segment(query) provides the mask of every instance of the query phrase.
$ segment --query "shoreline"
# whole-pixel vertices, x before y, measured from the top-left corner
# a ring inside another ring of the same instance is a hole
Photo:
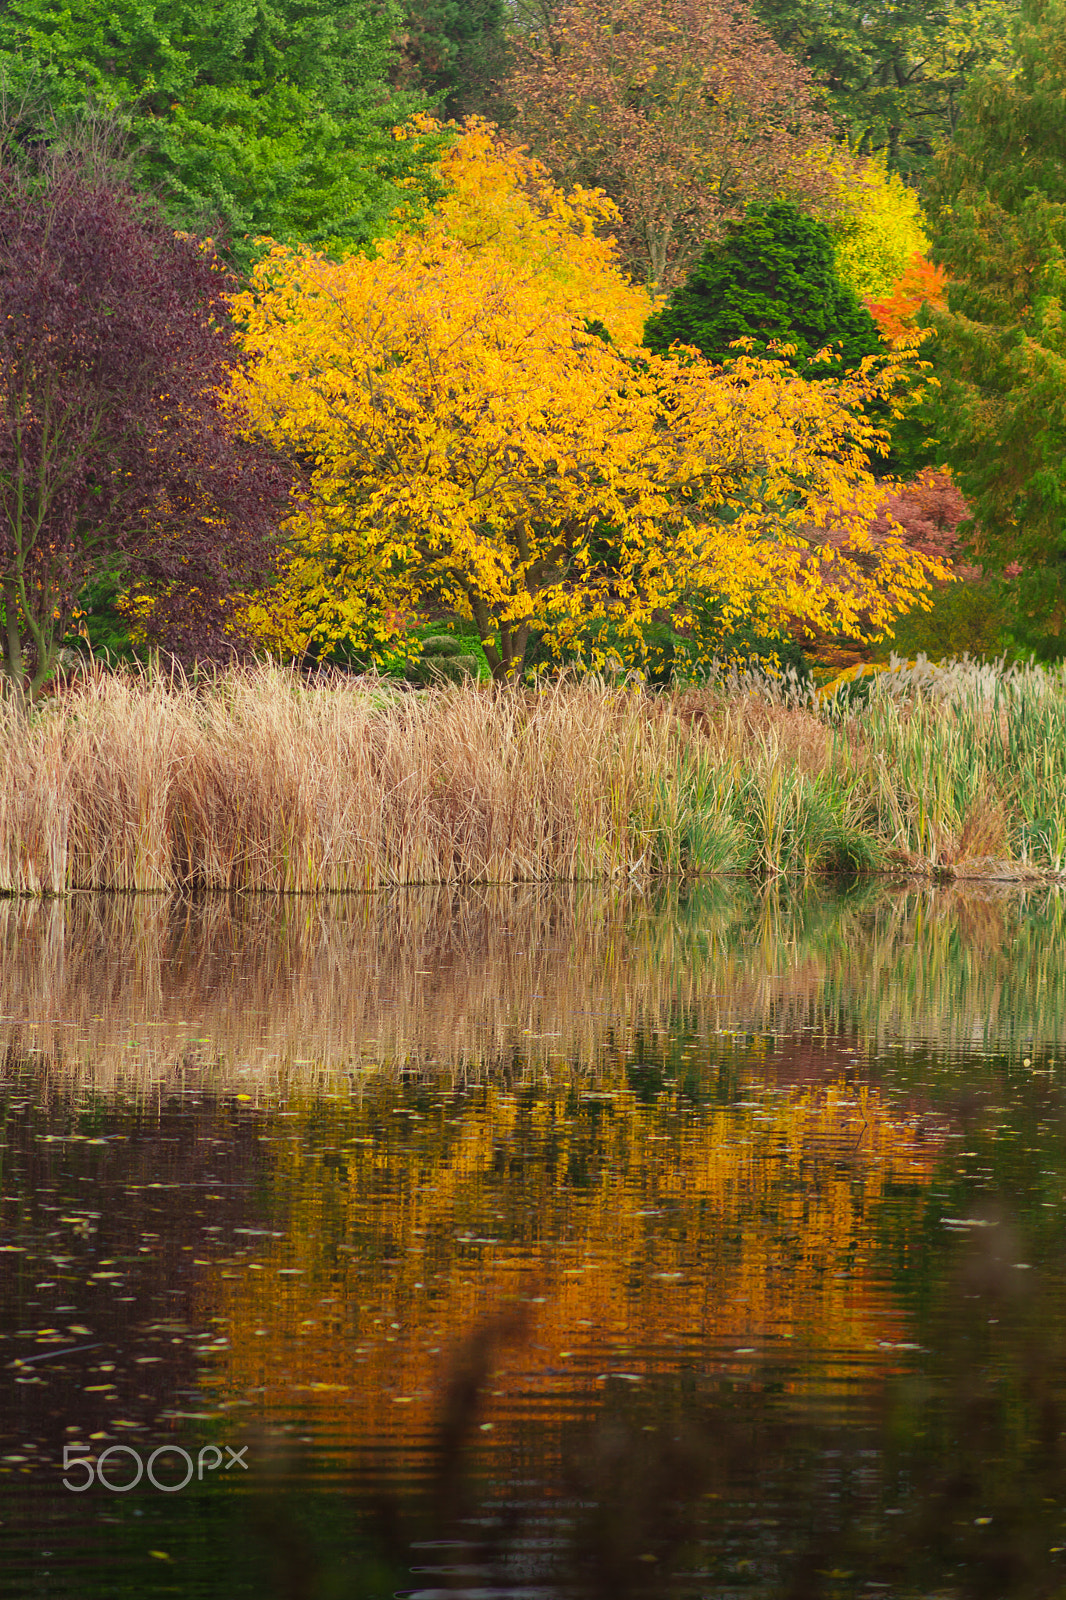
[[[640,877],[633,874],[590,877],[386,881],[371,886],[279,888],[269,886],[207,887],[195,884],[176,884],[153,887],[117,887],[109,885],[79,884],[59,890],[0,889],[0,902],[69,902],[79,897],[112,896],[117,898],[166,897],[178,901],[278,898],[287,902],[313,899],[359,900],[397,893],[446,890],[458,893],[485,890],[518,890],[625,889],[641,893],[671,886],[709,887],[733,883],[756,889],[844,888],[856,885],[913,888],[1001,886],[1006,889],[1036,889],[1066,886],[1066,873],[1031,868],[1006,860],[933,867],[892,865],[870,870],[809,872],[803,879],[782,872],[771,877],[750,871],[726,870],[696,874],[679,872]]]

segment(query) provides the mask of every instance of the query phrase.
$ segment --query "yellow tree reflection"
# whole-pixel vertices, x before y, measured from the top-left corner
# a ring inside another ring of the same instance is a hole
[[[749,1365],[751,1353],[789,1341],[827,1359],[826,1375],[804,1381],[834,1393],[893,1364],[889,1348],[904,1338],[902,1312],[876,1268],[878,1213],[888,1189],[921,1191],[941,1145],[940,1134],[893,1108],[877,1090],[837,1084],[788,1090],[769,1088],[750,1067],[744,1102],[718,1105],[688,1101],[675,1085],[642,1100],[617,1063],[581,1089],[561,1067],[511,1091],[487,1086],[456,1102],[426,1089],[389,1091],[357,1104],[336,1099],[291,1103],[270,1127],[279,1144],[273,1198],[287,1217],[286,1232],[236,1272],[216,1273],[204,1291],[228,1327],[229,1348],[210,1382],[224,1405],[249,1401],[262,1416],[300,1411],[342,1450],[384,1437],[423,1451],[450,1356],[470,1330],[505,1303],[526,1303],[531,1310],[527,1337],[500,1349],[484,1421],[503,1418],[519,1393],[565,1409],[620,1369],[633,1381],[684,1362],[711,1374]]]

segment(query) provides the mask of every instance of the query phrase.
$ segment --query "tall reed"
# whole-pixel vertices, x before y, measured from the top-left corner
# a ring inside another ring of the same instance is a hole
[[[907,863],[960,871],[967,863],[989,859],[1062,874],[1066,866],[1066,677],[1061,670],[1027,669],[995,673],[991,669],[974,667],[932,680],[928,692],[901,696],[890,676],[880,692],[875,692],[849,736],[841,741],[842,767],[867,797],[869,827]]]
[[[1058,673],[961,673],[949,694],[884,678],[863,708],[805,703],[752,680],[663,695],[582,680],[523,690],[458,686],[411,694],[382,684],[339,681],[314,687],[279,669],[261,668],[200,681],[91,673],[29,720],[0,704],[0,894],[60,894],[72,890],[360,891],[403,884],[511,883],[737,872],[805,877],[831,868],[869,870],[891,862],[925,870],[961,871],[969,861],[1017,871],[1066,869],[1066,680]]]
[[[29,723],[5,711],[0,759],[0,891],[37,894],[91,887],[124,890],[204,889],[273,891],[362,890],[396,884],[560,880],[748,868],[757,849],[745,824],[753,780],[730,736],[708,738],[688,707],[626,688],[564,683],[535,691],[452,688],[416,694],[340,684],[310,688],[295,676],[267,668],[227,673],[198,686],[164,678],[91,675]],[[789,754],[764,738],[767,771]]]
[[[30,725],[7,713],[0,776],[0,889],[39,894],[89,886],[122,889],[358,890],[387,884],[533,880],[611,875],[637,867],[648,844],[631,826],[631,812],[652,773],[679,768],[676,741],[665,721],[647,722],[637,699],[622,692],[556,689],[533,695],[462,690],[392,695],[348,687],[308,688],[293,676],[267,670],[229,673],[196,688],[170,680],[94,675]]]

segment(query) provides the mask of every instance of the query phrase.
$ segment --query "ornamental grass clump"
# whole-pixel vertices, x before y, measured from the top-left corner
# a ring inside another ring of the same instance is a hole
[[[1061,799],[1066,790],[1066,668],[1017,667],[961,661],[935,666],[921,659],[911,666],[899,664],[875,678],[867,703],[848,730],[839,732],[842,769],[866,796],[871,826],[902,863],[952,871],[1015,867],[1061,873],[1066,869],[1066,812]]]

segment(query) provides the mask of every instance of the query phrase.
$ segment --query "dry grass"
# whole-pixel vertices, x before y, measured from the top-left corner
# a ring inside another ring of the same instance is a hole
[[[309,685],[277,669],[227,673],[195,685],[159,677],[91,674],[28,721],[0,704],[0,894],[60,894],[76,889],[298,892],[370,890],[398,885],[643,880],[658,876],[748,872],[801,878],[832,869],[870,870],[891,862],[944,873],[979,860],[1061,872],[1066,864],[1066,691],[1060,674],[982,680],[970,691],[961,677],[953,698],[878,692],[854,716],[734,683],[662,696],[584,681],[533,689],[445,688],[414,694],[370,682]]]
[[[575,878],[627,870],[642,854],[626,831],[633,795],[649,762],[663,762],[672,739],[664,724],[646,724],[625,694],[556,692],[534,697],[461,690],[394,696],[355,688],[307,688],[281,672],[231,673],[198,690],[168,681],[95,675],[29,727],[7,720],[0,785],[0,888],[16,892],[57,892],[81,886],[155,890],[179,887],[281,891],[366,889],[387,884]]]
[[[367,890],[387,885],[574,880],[749,867],[774,844],[745,836],[752,787],[824,769],[828,736],[806,713],[730,711],[711,694],[654,700],[633,689],[566,683],[538,691],[455,688],[416,694],[340,684],[312,688],[277,670],[229,673],[198,687],[160,678],[92,675],[28,723],[6,712],[0,775],[0,892],[42,894],[89,887],[122,890]]]

